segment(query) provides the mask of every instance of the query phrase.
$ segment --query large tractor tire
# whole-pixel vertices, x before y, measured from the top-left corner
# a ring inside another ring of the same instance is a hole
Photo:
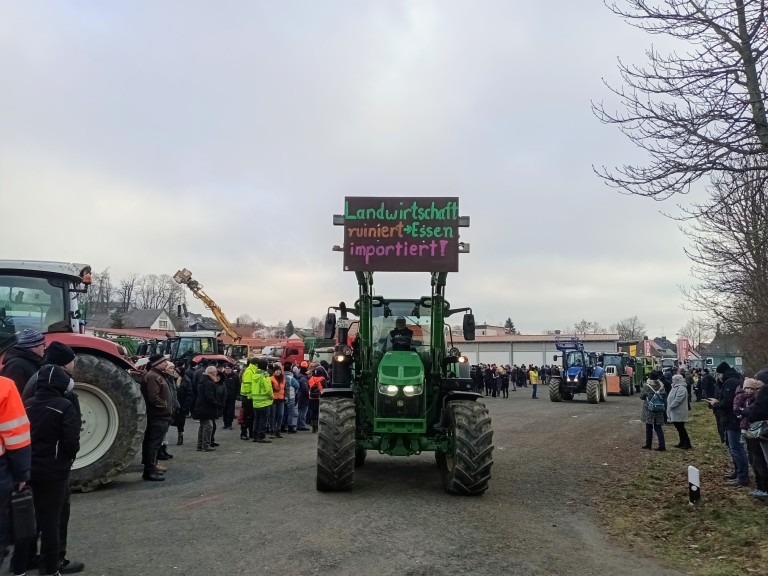
[[[631,377],[627,376],[620,376],[620,394],[623,396],[631,396],[633,389]]]
[[[338,491],[352,489],[354,482],[354,472],[357,460],[356,453],[356,419],[354,398],[332,397],[320,401],[318,440],[317,449],[317,468],[316,487],[318,491]]]
[[[587,399],[589,403],[594,404],[600,403],[601,389],[600,381],[596,379],[591,379],[587,381],[586,390]]]
[[[451,494],[468,495],[480,495],[486,491],[491,477],[491,469],[493,462],[493,434],[490,416],[487,409],[483,404],[473,401],[453,401],[446,406],[446,430],[452,440],[453,448],[449,453],[437,453],[436,457],[442,476],[445,490]]]
[[[599,390],[600,395],[599,402],[606,402],[608,397],[607,384],[607,378],[603,375],[600,379],[600,383]]]
[[[552,402],[561,402],[563,398],[561,393],[560,386],[561,382],[560,378],[556,378],[552,377],[550,381],[549,386],[549,397]]]
[[[80,448],[70,475],[70,485],[72,489],[88,492],[108,483],[130,465],[141,448],[146,424],[146,408],[139,386],[125,369],[119,367],[106,359],[87,354],[78,354],[73,378],[82,414],[82,425],[80,435]]]

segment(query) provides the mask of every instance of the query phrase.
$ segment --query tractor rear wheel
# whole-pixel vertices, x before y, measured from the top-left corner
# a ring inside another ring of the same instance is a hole
[[[452,449],[447,453],[436,453],[436,459],[441,471],[445,490],[451,494],[468,495],[478,495],[486,492],[491,476],[491,468],[493,464],[493,434],[490,416],[487,409],[483,404],[472,401],[453,401],[446,406],[446,430],[452,441]]]
[[[82,415],[82,422],[80,434],[80,448],[70,474],[70,485],[72,489],[88,492],[108,483],[132,463],[137,452],[141,449],[146,423],[146,408],[139,386],[125,369],[119,367],[107,359],[87,354],[78,354],[73,377]]]
[[[591,379],[587,381],[586,390],[587,399],[589,403],[594,404],[598,404],[600,401],[601,390],[600,381],[595,379]]]
[[[352,489],[354,482],[354,473],[356,461],[356,443],[355,439],[356,429],[355,423],[356,419],[354,398],[332,397],[320,401],[317,453],[317,468],[316,487],[318,491],[336,491]]]
[[[623,396],[628,396],[632,394],[632,384],[630,376],[620,376],[620,394]]]
[[[603,375],[600,379],[599,389],[600,393],[599,402],[606,402],[608,397],[607,386],[607,378]]]
[[[549,386],[549,397],[552,402],[560,402],[563,400],[560,388],[561,379],[553,377],[550,381]]]

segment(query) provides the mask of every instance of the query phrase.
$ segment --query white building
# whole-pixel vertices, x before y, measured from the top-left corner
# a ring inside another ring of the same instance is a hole
[[[573,337],[570,335],[508,335],[484,336],[476,335],[476,341],[466,342],[460,337],[454,336],[453,343],[469,360],[469,364],[530,365],[542,365],[561,364],[561,358],[556,361],[552,358],[559,353],[555,345],[555,339]],[[589,352],[617,352],[618,334],[590,334],[578,336],[584,345],[585,350]]]

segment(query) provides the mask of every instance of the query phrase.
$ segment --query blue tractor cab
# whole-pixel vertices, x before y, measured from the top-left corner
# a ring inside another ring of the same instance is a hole
[[[607,400],[607,384],[603,368],[598,362],[597,354],[585,351],[583,342],[577,337],[570,338],[556,338],[556,347],[560,354],[554,356],[555,362],[562,358],[562,369],[559,376],[553,375],[550,381],[549,388],[550,401],[559,402],[563,400],[572,400],[575,394],[585,393],[589,403],[596,404]]]

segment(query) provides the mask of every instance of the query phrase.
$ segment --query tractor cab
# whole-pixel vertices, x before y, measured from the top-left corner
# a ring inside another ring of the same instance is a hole
[[[91,281],[91,269],[88,265],[50,262],[18,262],[0,261],[0,351],[4,350],[16,343],[16,335],[23,330],[29,328],[42,333],[83,332],[83,327],[78,302],[78,295],[86,290]]]

